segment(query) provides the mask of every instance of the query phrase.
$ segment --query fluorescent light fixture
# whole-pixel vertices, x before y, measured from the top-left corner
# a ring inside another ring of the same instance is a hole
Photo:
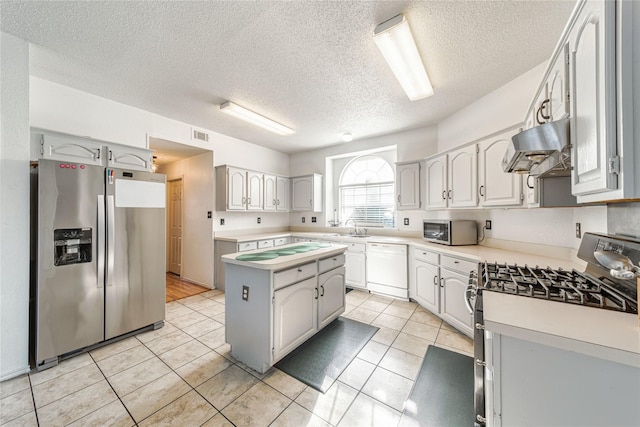
[[[391,69],[411,101],[419,100],[430,96],[434,94],[433,88],[430,82],[410,30],[408,23],[402,13],[378,25],[374,31],[374,40]]]
[[[261,127],[274,133],[281,135],[290,135],[295,133],[294,130],[280,124],[256,113],[239,106],[229,101],[227,101],[220,105],[220,110],[225,113],[257,126]]]

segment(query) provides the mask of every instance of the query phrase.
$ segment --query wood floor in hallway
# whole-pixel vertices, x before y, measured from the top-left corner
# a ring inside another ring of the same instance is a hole
[[[181,280],[180,277],[172,273],[166,273],[166,302],[177,300],[205,292],[211,289],[204,287]]]

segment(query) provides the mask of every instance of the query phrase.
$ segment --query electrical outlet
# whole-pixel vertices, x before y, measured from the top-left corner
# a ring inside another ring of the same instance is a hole
[[[225,225],[225,220],[224,218],[220,218],[220,224],[221,226]]]
[[[302,217],[302,223],[305,223],[306,222],[306,218],[304,217]]]
[[[316,223],[317,221],[317,217],[313,216],[315,217],[311,217],[311,221],[312,223]]]
[[[249,295],[249,287],[247,286],[243,286],[242,289],[242,300],[244,301],[248,301]]]
[[[407,226],[409,225],[409,218],[404,218],[404,225]]]
[[[491,230],[492,228],[492,221],[490,220],[486,220],[485,223],[485,229],[487,230]]]
[[[261,217],[257,217],[257,223],[260,224],[261,224]]]
[[[577,222],[575,228],[575,232],[576,238],[581,238],[581,223]]]
[[[207,214],[207,218],[210,219],[212,218],[212,211],[208,211]]]

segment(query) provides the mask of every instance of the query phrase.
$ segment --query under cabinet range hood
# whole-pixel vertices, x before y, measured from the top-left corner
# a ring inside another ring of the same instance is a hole
[[[523,131],[513,136],[510,144],[507,148],[503,161],[503,171],[511,173],[527,173],[534,176],[568,176],[571,170],[570,159],[569,118],[546,123]]]

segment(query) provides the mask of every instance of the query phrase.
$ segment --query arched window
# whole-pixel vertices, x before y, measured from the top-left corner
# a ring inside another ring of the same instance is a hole
[[[339,203],[340,217],[343,223],[350,219],[354,220],[358,226],[369,227],[394,226],[394,195],[394,173],[392,167],[383,158],[373,155],[365,155],[354,159],[346,165],[341,174],[339,182]]]

